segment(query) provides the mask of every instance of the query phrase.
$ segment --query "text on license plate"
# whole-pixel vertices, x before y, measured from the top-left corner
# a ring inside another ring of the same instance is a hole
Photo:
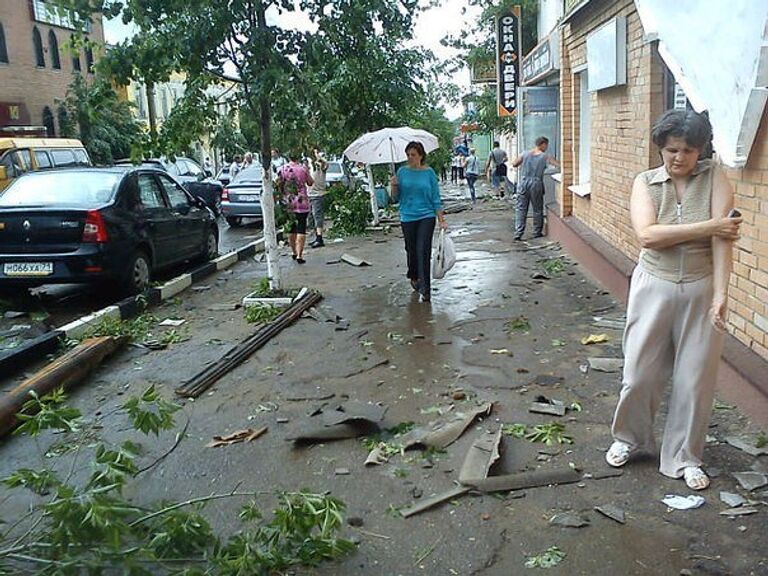
[[[242,202],[254,202],[259,200],[259,196],[257,195],[238,195],[238,200]]]
[[[45,276],[53,274],[53,262],[20,262],[18,263],[5,263],[3,267],[4,276]]]

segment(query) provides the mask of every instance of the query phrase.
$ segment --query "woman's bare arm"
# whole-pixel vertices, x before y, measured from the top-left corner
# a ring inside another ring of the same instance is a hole
[[[719,329],[724,330],[727,313],[728,289],[730,276],[732,269],[733,239],[716,236],[712,238],[713,268],[713,299],[710,313],[713,324]],[[716,168],[713,176],[712,213],[713,218],[726,216],[733,207],[734,199],[733,189],[722,170]]]

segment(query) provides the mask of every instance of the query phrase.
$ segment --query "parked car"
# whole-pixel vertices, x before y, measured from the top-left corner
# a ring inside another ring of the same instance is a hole
[[[173,161],[161,156],[161,158],[145,159],[142,164],[166,171],[179,182],[194,196],[203,200],[217,217],[221,211],[220,202],[223,186],[214,179],[207,177],[203,169],[195,160],[185,157],[178,157]],[[116,165],[127,165],[131,164],[130,160],[119,160]]]
[[[261,197],[263,186],[261,165],[255,164],[238,173],[230,184],[223,190],[221,202],[221,210],[228,224],[233,227],[241,226],[243,218],[254,218],[261,221],[262,217]]]
[[[164,171],[143,167],[113,167],[109,168],[77,168],[31,173],[21,176],[0,194],[0,288],[36,286],[57,283],[107,283],[118,286],[123,293],[138,293],[148,287],[155,271],[193,259],[209,260],[217,256],[219,231],[214,216],[201,200],[194,198]]]
[[[8,186],[14,179],[27,172],[59,167],[76,166],[91,166],[91,161],[82,143],[75,139],[51,138],[0,138],[0,191]]]
[[[326,174],[326,183],[329,188],[334,184],[339,183],[348,188],[354,184],[354,178],[345,163],[340,160],[333,160],[328,162],[328,168]]]
[[[225,166],[221,168],[217,175],[216,174],[215,180],[219,182],[223,186],[221,187],[226,187],[230,182],[230,169],[229,165],[225,165]]]

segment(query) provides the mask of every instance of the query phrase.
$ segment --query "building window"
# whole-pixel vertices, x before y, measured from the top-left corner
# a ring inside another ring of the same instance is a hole
[[[37,27],[33,27],[33,40],[36,63],[37,67],[45,67],[45,60],[44,55],[42,38],[40,33]]]
[[[692,106],[688,100],[682,87],[675,79],[671,71],[664,66],[664,82],[663,86],[665,99],[664,106],[665,110],[676,109],[691,110]]]
[[[61,66],[59,50],[57,38],[53,30],[50,30],[48,36],[49,50],[51,54],[52,67],[55,69],[61,69]]]
[[[586,70],[578,74],[579,84],[579,141],[578,184],[586,184],[590,182],[591,174],[591,103],[590,94],[588,91],[588,73]]]
[[[93,73],[94,61],[93,51],[90,46],[86,46],[85,51],[86,64],[86,68],[89,73]]]
[[[0,24],[0,63],[8,63],[9,61],[6,42],[5,38],[4,29],[1,22]]]
[[[52,112],[50,108],[46,106],[43,111],[42,119],[43,121],[43,125],[45,126],[47,135],[49,137],[55,137],[55,130],[54,117]]]

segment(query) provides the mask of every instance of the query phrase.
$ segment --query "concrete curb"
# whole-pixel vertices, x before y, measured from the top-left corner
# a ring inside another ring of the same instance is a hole
[[[161,286],[151,288],[144,294],[130,297],[57,328],[25,343],[5,353],[0,353],[0,373],[9,374],[16,372],[47,355],[56,351],[62,339],[80,338],[94,324],[105,318],[112,318],[116,320],[125,320],[136,316],[145,310],[179,294],[200,280],[217,272],[223,270],[264,250],[264,239],[262,238],[223,255],[197,268],[191,272],[177,276]]]

